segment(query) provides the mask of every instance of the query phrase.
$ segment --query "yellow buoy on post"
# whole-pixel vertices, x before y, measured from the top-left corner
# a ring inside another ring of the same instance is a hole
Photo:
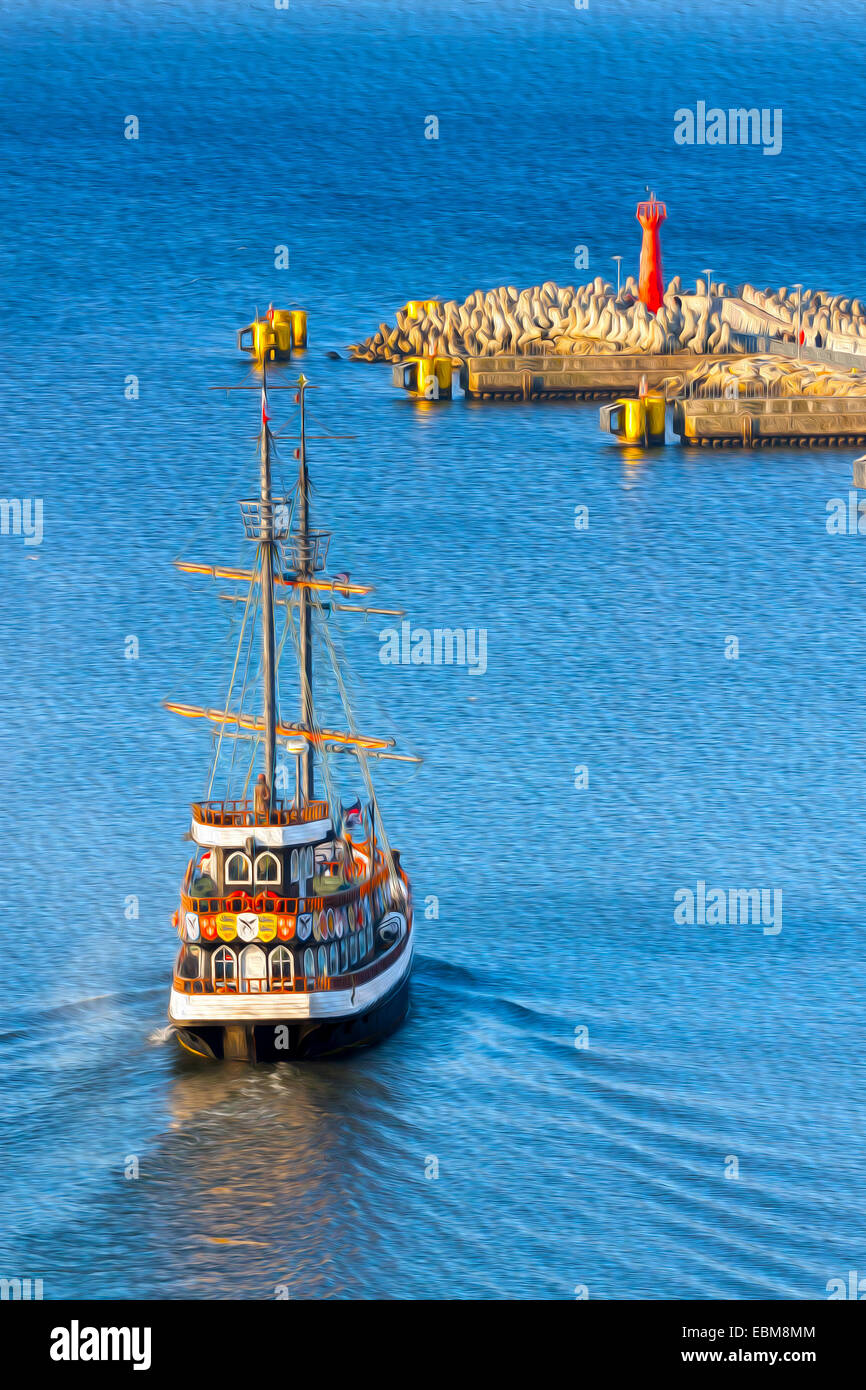
[[[622,398],[600,409],[599,421],[601,429],[616,436],[620,441],[632,445],[660,445],[665,443],[665,396],[647,393],[636,398]]]
[[[251,354],[257,362],[267,361],[286,361],[291,359],[292,343],[291,322],[285,312],[270,309],[264,318],[258,318],[252,323],[238,331],[237,340],[238,349]]]
[[[404,389],[413,399],[426,400],[450,399],[452,395],[453,371],[453,363],[449,357],[439,356],[407,358],[394,366],[392,376],[393,384]]]
[[[289,312],[291,323],[292,346],[296,349],[304,349],[307,345],[307,311],[299,309],[294,309]]]
[[[438,298],[408,300],[404,308],[404,313],[411,318],[421,318],[429,314],[440,305],[442,301]]]
[[[289,361],[293,350],[307,348],[307,311],[299,309],[283,310],[271,306],[264,318],[257,318],[253,323],[238,331],[237,340],[238,349],[251,354],[256,361]]]

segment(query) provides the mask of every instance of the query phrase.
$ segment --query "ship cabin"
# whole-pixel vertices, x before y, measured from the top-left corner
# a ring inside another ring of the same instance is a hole
[[[175,970],[175,987],[185,994],[290,992],[353,988],[388,965],[405,943],[409,888],[396,851],[392,855],[397,880],[391,875],[384,852],[372,845],[359,817],[341,834],[336,833],[327,801],[310,801],[302,806],[278,800],[262,809],[255,800],[225,800],[194,803],[190,836],[196,847],[184,879],[176,925],[182,943]]]

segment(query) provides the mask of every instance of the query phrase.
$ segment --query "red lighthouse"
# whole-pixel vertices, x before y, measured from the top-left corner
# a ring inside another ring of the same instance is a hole
[[[639,282],[639,298],[654,315],[663,303],[664,287],[659,229],[667,214],[665,205],[656,200],[653,192],[648,200],[638,204],[636,216],[643,229]]]

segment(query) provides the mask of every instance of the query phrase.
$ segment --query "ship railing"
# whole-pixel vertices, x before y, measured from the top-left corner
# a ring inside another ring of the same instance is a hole
[[[286,540],[290,535],[294,499],[290,496],[277,496],[264,503],[259,499],[244,499],[239,502],[247,538],[259,542],[265,539]]]
[[[386,865],[378,869],[372,879],[358,879],[350,888],[324,896],[303,899],[278,897],[269,893],[257,894],[235,893],[223,898],[203,898],[192,896],[182,890],[181,899],[183,909],[201,914],[217,914],[223,912],[246,912],[271,913],[280,916],[294,916],[307,913],[315,913],[329,908],[347,906],[380,887],[387,880],[389,872]]]
[[[176,975],[174,985],[178,992],[194,995],[225,995],[279,993],[299,993],[326,990],[332,988],[329,976],[298,976],[293,979],[274,979],[269,982],[267,977],[245,977],[242,981],[234,980],[215,981],[202,978],[186,979]]]
[[[322,571],[325,567],[331,536],[331,532],[321,529],[307,529],[306,533],[292,532],[288,544],[289,556],[292,567],[297,571],[305,573]]]
[[[174,987],[177,992],[194,996],[308,993],[335,990],[352,990],[374,978],[395,963],[405,949],[410,935],[410,927],[398,941],[372,963],[360,970],[333,975],[298,975],[293,978],[275,979],[253,976],[230,980],[218,981],[201,977],[190,979],[174,975]]]
[[[193,818],[201,824],[219,826],[255,827],[260,826],[282,826],[307,823],[329,818],[329,804],[325,801],[310,801],[301,807],[279,800],[274,802],[267,813],[256,814],[253,801],[247,798],[238,800],[226,799],[192,803]]]

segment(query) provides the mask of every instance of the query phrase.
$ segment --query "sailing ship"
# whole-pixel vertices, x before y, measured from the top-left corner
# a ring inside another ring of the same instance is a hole
[[[294,391],[300,417],[297,481],[287,496],[274,495],[271,469],[279,454],[269,422],[267,364],[261,361],[262,383],[233,389],[261,389],[259,496],[239,502],[246,536],[256,547],[252,569],[175,561],[178,569],[240,584],[240,591],[221,596],[244,606],[228,697],[218,710],[166,701],[166,709],[213,724],[214,753],[205,799],[192,804],[191,839],[195,848],[184,877],[174,922],[181,940],[170,996],[169,1016],[178,1040],[187,1051],[209,1059],[268,1060],[322,1056],[374,1042],[397,1027],[407,1012],[413,945],[411,885],[382,823],[368,764],[375,759],[421,760],[396,750],[394,739],[365,736],[356,729],[342,668],[329,627],[334,612],[401,613],[344,601],[367,597],[371,588],[324,574],[330,535],[311,525],[306,397],[310,384],[302,374]],[[334,730],[318,724],[314,685],[322,644],[329,658],[348,727]],[[357,759],[366,792],[344,807],[334,776],[334,759],[348,753]],[[287,721],[280,708],[282,652],[295,655],[299,690],[299,719]],[[238,748],[245,750],[235,776]]]

